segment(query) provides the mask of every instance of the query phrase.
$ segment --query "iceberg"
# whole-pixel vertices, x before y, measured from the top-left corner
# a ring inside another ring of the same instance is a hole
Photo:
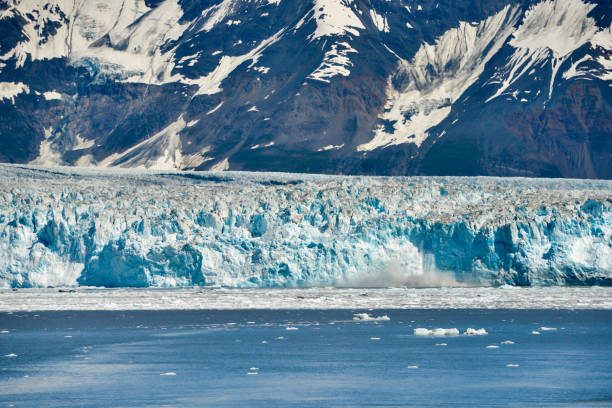
[[[424,328],[414,328],[413,332],[415,336],[433,336],[437,337],[444,336],[457,336],[461,333],[455,328],[437,328],[432,330]]]
[[[467,329],[464,333],[464,335],[472,336],[475,335],[487,335],[488,333],[484,328],[478,329],[471,328],[467,328]]]
[[[612,182],[596,180],[460,177],[364,177],[232,172],[155,172],[131,170],[4,165],[0,165],[0,288],[97,286],[102,287],[178,287],[187,286],[243,288],[266,287],[365,286],[380,287],[604,285],[612,284]]]
[[[370,314],[366,313],[356,313],[358,314],[354,314],[353,320],[356,321],[390,321],[390,319],[387,315],[377,316],[371,316]]]

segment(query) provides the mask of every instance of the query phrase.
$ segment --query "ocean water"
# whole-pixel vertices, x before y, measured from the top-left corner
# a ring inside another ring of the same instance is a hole
[[[588,407],[612,406],[612,311],[592,310],[376,309],[372,310],[245,310],[57,311],[0,313],[0,407],[375,407],[413,406]],[[438,337],[413,335],[415,329],[456,328],[460,335]],[[487,335],[462,335],[469,328],[486,329]],[[387,316],[389,320],[353,320],[360,312],[365,319]]]

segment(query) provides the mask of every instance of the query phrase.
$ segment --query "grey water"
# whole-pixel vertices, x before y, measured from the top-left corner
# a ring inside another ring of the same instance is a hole
[[[0,407],[329,407],[464,406],[537,407],[612,407],[612,312],[601,310],[451,310],[289,310],[53,312],[0,313]],[[413,329],[430,328],[485,328],[489,334],[481,336],[430,337],[414,336]],[[364,312],[374,316],[388,315],[390,321],[354,322],[354,314]]]

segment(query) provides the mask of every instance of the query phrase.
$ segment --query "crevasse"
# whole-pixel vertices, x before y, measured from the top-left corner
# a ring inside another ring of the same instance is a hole
[[[543,285],[612,284],[612,181],[434,177],[355,177],[252,173],[157,173],[122,170],[94,170],[0,165],[0,287],[95,286],[171,287],[191,285],[241,287],[352,286]]]

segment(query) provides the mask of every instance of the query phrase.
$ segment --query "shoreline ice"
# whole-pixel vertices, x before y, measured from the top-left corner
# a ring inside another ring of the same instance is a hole
[[[556,287],[502,288],[481,287],[477,288],[436,288],[422,289],[404,288],[368,289],[319,288],[293,289],[203,289],[194,287],[167,289],[159,288],[131,289],[127,288],[109,289],[76,288],[66,291],[55,289],[0,289],[0,312],[68,310],[214,310],[269,309],[338,309],[367,310],[370,315],[379,316],[369,310],[386,309],[589,309],[612,310],[612,287]]]

